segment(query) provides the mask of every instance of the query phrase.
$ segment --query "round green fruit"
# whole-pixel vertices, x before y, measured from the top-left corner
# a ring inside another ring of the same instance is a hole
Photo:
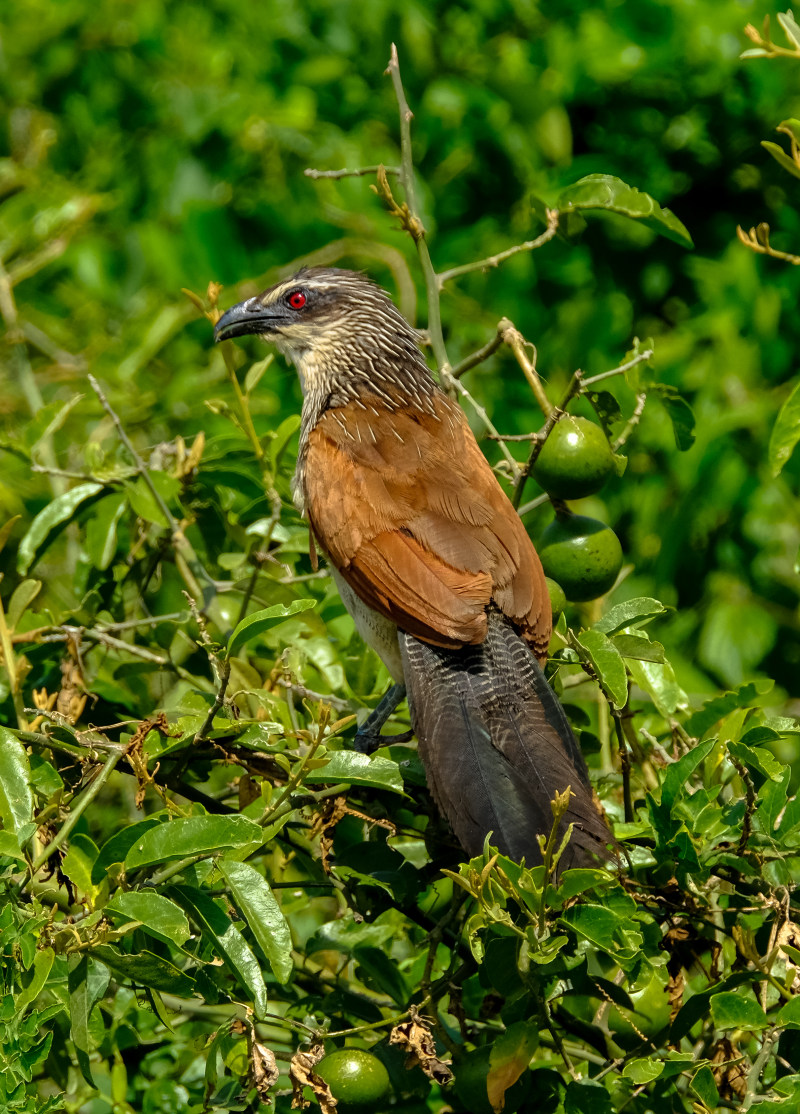
[[[551,578],[545,577],[551,604],[552,618],[554,625],[563,612],[567,602],[565,593],[561,585]]]
[[[613,587],[623,563],[623,555],[619,540],[609,527],[597,520],[585,516],[563,515],[558,517],[543,531],[537,548],[545,574],[560,585],[569,601],[585,602],[603,595]]]
[[[532,476],[550,496],[563,500],[578,499],[598,492],[615,469],[614,456],[603,429],[587,419],[566,414],[552,429],[533,467]]]
[[[364,1114],[380,1110],[378,1106],[390,1091],[390,1079],[386,1068],[382,1062],[372,1054],[360,1049],[348,1048],[335,1051],[324,1057],[314,1068],[315,1073],[327,1083],[343,1114]]]

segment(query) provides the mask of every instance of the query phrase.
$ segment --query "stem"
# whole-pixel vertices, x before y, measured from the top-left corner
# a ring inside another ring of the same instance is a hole
[[[498,329],[504,342],[511,348],[518,362],[545,417],[549,416],[553,408],[547,396],[535,366],[536,356],[536,350],[534,346],[534,360],[530,362],[525,351],[525,341],[522,335],[508,319],[504,318],[500,322]]]
[[[304,176],[315,180],[320,179],[338,179],[363,176],[377,173],[380,167],[376,165],[352,169],[331,170],[320,170],[313,168],[304,169]],[[395,176],[402,176],[402,168],[384,166],[385,173]]]
[[[502,262],[516,254],[525,251],[532,251],[542,246],[554,237],[558,225],[559,215],[558,210],[547,210],[547,227],[541,235],[533,240],[522,243],[479,261],[458,266],[442,272],[438,275],[438,287],[440,291],[446,282],[454,278],[479,270],[486,270],[491,267],[496,267]]]
[[[124,748],[119,748],[109,755],[100,771],[85,791],[70,812],[69,816],[53,839],[42,851],[31,866],[31,875],[27,882],[23,884],[22,889],[31,882],[40,868],[65,841],[88,806],[92,803],[120,760],[124,757],[125,752]]]
[[[419,222],[419,234],[414,237],[426,285],[428,316],[428,329],[432,347],[439,369],[449,370],[450,364],[442,333],[438,278],[434,269],[425,238],[425,231],[420,218],[415,186],[410,125],[413,114],[408,106],[401,78],[396,44],[392,43],[390,61],[386,72],[390,75],[399,109],[401,148],[401,179],[410,213]]]
[[[469,356],[465,358],[451,370],[451,375],[454,379],[458,379],[467,371],[481,363],[494,353],[504,341],[499,331],[500,326],[498,326],[498,333],[485,345]]]
[[[0,646],[2,650],[4,662],[8,676],[16,720],[18,728],[24,729],[28,725],[24,713],[24,701],[19,688],[15,657],[12,639],[6,620],[2,601],[0,597]]]

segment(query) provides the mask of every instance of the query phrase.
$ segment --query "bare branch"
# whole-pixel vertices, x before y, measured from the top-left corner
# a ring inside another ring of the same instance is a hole
[[[521,252],[535,250],[551,240],[555,234],[558,226],[559,214],[558,210],[547,210],[547,226],[544,232],[533,240],[522,243],[479,261],[458,266],[440,273],[437,279],[440,291],[448,280],[479,270],[486,270],[492,267],[496,267],[507,259]]]
[[[377,173],[381,165],[381,164],[354,169],[324,170],[309,168],[304,170],[304,176],[315,180],[322,179],[341,179],[349,177],[359,177]],[[402,174],[401,168],[395,167],[382,167],[387,175],[399,176]]]

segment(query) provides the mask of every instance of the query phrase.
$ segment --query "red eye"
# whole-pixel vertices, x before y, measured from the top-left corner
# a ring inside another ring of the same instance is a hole
[[[304,292],[300,290],[296,290],[289,295],[288,302],[291,307],[296,310],[302,309],[305,305],[307,300]]]

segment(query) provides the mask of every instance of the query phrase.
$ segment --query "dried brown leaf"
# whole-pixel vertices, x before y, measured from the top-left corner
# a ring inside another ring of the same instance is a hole
[[[409,1068],[419,1065],[428,1077],[441,1085],[447,1084],[454,1078],[449,1063],[442,1060],[437,1056],[433,1036],[428,1026],[416,1009],[412,1007],[409,1021],[401,1023],[392,1029],[388,1043],[398,1045],[408,1057],[407,1066]]]
[[[324,1045],[318,1043],[307,1052],[297,1051],[292,1058],[289,1071],[293,1090],[291,1109],[306,1109],[312,1104],[304,1097],[303,1089],[306,1085],[311,1088],[323,1114],[335,1114],[338,1103],[333,1096],[327,1083],[316,1074],[313,1069],[325,1055]]]
[[[270,1090],[278,1080],[279,1072],[275,1056],[269,1048],[251,1039],[250,1048],[251,1074],[261,1102],[266,1105],[271,1105]]]

